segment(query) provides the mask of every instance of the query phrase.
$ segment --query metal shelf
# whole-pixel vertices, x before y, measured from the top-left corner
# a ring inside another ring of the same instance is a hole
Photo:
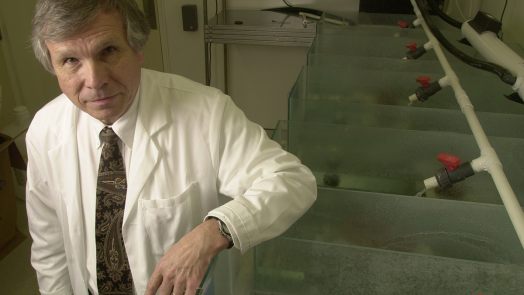
[[[308,19],[307,25],[304,25],[302,17],[269,11],[256,11],[228,10],[220,13],[209,21],[205,28],[205,43],[235,44],[247,44],[308,47],[312,44],[316,31],[317,20]]]

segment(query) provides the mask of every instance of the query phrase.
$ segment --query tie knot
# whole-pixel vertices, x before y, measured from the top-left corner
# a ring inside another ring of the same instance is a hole
[[[110,128],[109,127],[105,127],[100,133],[100,137],[103,142],[110,144],[116,144],[116,143],[119,138],[115,132]]]

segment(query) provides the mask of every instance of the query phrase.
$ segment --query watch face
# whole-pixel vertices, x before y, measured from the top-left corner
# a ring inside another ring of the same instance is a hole
[[[220,221],[220,223],[222,231],[228,235],[230,235],[230,232],[227,226],[224,222]]]
[[[223,230],[226,234],[231,235],[231,234],[228,228],[224,223],[223,226]]]

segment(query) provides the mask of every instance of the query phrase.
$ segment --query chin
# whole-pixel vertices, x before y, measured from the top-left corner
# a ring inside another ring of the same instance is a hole
[[[119,116],[112,114],[91,114],[91,116],[105,124],[111,125],[112,124],[119,118]]]

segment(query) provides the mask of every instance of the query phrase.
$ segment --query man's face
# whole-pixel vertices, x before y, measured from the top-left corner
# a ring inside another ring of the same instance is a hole
[[[111,125],[127,111],[132,104],[140,83],[141,64],[144,60],[144,51],[138,53],[129,45],[124,27],[119,14],[107,14],[101,13],[80,32],[67,40],[53,43],[46,40],[55,72],[61,89],[74,104],[83,111],[106,124]]]

